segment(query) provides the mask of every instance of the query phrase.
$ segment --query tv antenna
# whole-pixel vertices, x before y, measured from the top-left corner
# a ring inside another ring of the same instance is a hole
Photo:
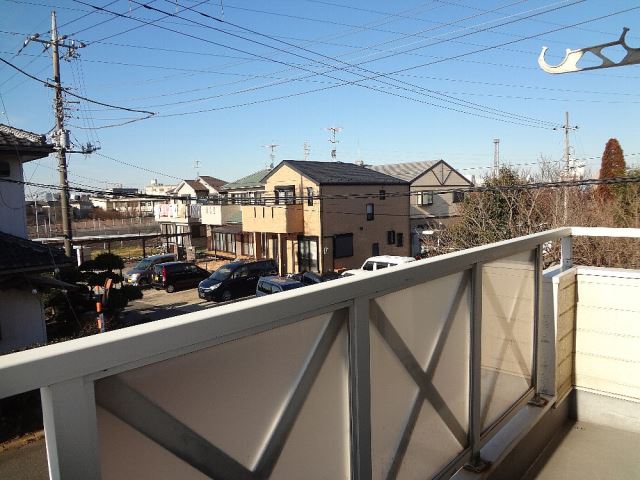
[[[270,144],[262,146],[269,149],[270,149],[270,153],[269,158],[270,156],[270,162],[269,169],[273,169],[274,168],[275,158],[275,152],[276,148],[280,145],[276,144]]]
[[[340,141],[336,139],[336,134],[341,132],[343,127],[339,127],[333,126],[332,127],[328,127],[326,130],[331,133],[332,137],[328,140],[332,145],[331,156],[334,161],[337,161],[337,144]]]

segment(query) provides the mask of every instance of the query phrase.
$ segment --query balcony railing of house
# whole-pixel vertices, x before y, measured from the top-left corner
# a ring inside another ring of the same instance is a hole
[[[41,390],[49,467],[52,478],[187,478],[246,479],[271,478],[444,478],[481,469],[495,461],[554,403],[556,392],[554,321],[543,321],[543,254],[549,242],[561,240],[563,268],[570,268],[572,235],[607,235],[640,237],[640,230],[578,229],[567,227],[441,256],[385,270],[371,276],[347,278],[271,296],[257,298],[142,325],[0,357],[0,398],[35,389]]]
[[[303,205],[299,204],[283,204],[276,205],[262,205],[242,206],[242,214],[243,230],[249,232],[282,233],[301,233],[303,230]]]
[[[157,221],[182,222],[199,222],[201,215],[201,204],[185,204],[179,203],[177,204],[159,204],[154,207],[154,216]]]
[[[241,212],[241,206],[233,204],[226,204],[210,205],[201,205],[201,223],[208,225],[223,225],[229,222],[231,218]]]

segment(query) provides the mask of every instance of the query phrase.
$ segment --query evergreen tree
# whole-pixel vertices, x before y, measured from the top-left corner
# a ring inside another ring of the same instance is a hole
[[[612,138],[607,141],[602,158],[600,172],[600,179],[607,179],[624,176],[626,172],[626,166],[623,151],[617,139]],[[614,196],[613,190],[610,185],[602,184],[597,186],[597,195],[601,200],[606,201],[612,200]]]

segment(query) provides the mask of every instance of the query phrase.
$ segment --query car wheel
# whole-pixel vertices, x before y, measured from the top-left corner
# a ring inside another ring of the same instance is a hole
[[[225,301],[230,301],[232,298],[231,292],[229,290],[225,290],[222,294],[221,296],[221,300],[227,302]]]
[[[175,286],[173,285],[168,285],[166,288],[166,292],[168,293],[172,293],[175,292]]]

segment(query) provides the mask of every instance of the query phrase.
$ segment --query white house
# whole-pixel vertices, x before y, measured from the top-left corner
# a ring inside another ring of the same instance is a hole
[[[45,343],[47,339],[43,310],[38,292],[41,287],[57,282],[49,278],[41,278],[39,274],[54,271],[58,268],[74,263],[61,250],[28,240],[27,236],[25,202],[23,180],[23,163],[48,156],[53,150],[53,146],[47,143],[43,136],[0,124],[0,200],[0,271],[0,354],[37,344]]]

